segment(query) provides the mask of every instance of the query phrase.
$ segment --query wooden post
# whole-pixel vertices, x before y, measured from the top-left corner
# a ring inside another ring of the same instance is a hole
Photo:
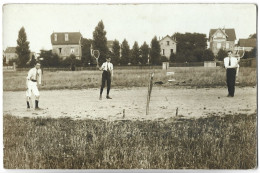
[[[147,100],[146,111],[146,115],[150,114],[149,113],[149,105],[152,89],[153,83],[153,79],[154,73],[153,73],[149,75],[149,79],[148,90]]]

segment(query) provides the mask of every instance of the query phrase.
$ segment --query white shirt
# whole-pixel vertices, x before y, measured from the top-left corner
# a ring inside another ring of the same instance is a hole
[[[31,69],[30,69],[27,76],[27,80],[37,80],[38,83],[41,84],[41,73],[42,75],[41,69],[38,69],[38,71],[35,67]]]
[[[109,71],[107,70],[112,71],[113,69],[113,64],[109,62],[104,62],[101,67],[102,70]]]
[[[237,68],[238,66],[238,59],[234,57],[228,57],[224,58],[224,64],[225,68]],[[229,65],[229,61],[231,61],[231,65]]]

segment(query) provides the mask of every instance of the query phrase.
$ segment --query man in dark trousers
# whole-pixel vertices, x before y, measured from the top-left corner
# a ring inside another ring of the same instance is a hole
[[[100,91],[100,95],[99,99],[102,100],[102,96],[103,88],[105,87],[105,83],[107,80],[107,94],[106,98],[108,99],[112,99],[109,95],[111,83],[111,77],[113,77],[113,64],[109,61],[111,61],[111,59],[109,56],[107,59],[106,57],[106,62],[103,63],[100,69],[101,70],[103,70],[102,77],[102,83]]]
[[[228,93],[227,97],[234,97],[235,87],[236,73],[236,69],[238,66],[238,59],[234,57],[232,57],[232,51],[228,51],[228,57],[224,58],[224,65],[226,69],[226,81],[228,89]]]

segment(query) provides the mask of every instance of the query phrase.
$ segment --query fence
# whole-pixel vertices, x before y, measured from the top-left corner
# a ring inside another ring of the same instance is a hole
[[[186,62],[184,63],[170,63],[170,67],[189,67],[200,66],[204,66],[204,62]]]

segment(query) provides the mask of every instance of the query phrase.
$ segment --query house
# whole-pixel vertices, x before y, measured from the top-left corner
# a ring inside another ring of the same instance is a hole
[[[250,51],[257,46],[256,45],[257,40],[255,38],[251,38],[249,39],[239,39],[238,44],[238,46],[244,48],[245,51]]]
[[[72,54],[76,55],[76,59],[81,59],[82,55],[82,51],[81,44],[82,36],[80,32],[54,32],[51,34],[52,52],[57,54],[62,58],[64,59]]]
[[[16,52],[16,47],[7,47],[5,51],[4,52],[4,56],[6,59],[6,64],[8,64],[10,60],[14,60],[18,58],[18,54]]]
[[[113,41],[109,40],[108,39],[107,44],[108,50],[111,52],[113,52]]]
[[[169,59],[171,54],[173,53],[176,54],[177,48],[177,42],[168,35],[164,37],[160,40],[159,41],[160,46],[161,50],[161,55],[167,57]]]
[[[232,50],[233,51],[235,46],[235,42],[236,38],[235,29],[231,28],[232,29],[228,29],[222,28],[224,29],[218,28],[220,29],[210,29],[209,36],[210,48],[214,54],[214,55],[218,55],[217,54],[220,49],[228,50]]]

